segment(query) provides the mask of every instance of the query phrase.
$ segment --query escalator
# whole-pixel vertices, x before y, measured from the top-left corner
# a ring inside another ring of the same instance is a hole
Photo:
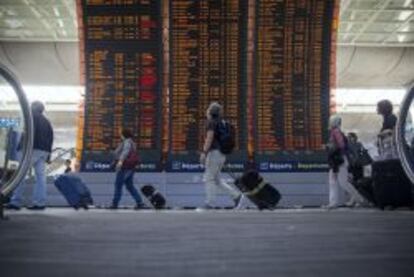
[[[3,205],[6,200],[11,194],[16,187],[25,177],[30,167],[30,163],[32,155],[33,137],[33,121],[29,104],[22,88],[15,75],[0,63],[0,218],[4,219],[3,209]],[[21,149],[19,157],[16,155],[17,141],[21,144]],[[25,134],[20,138],[16,134]]]
[[[407,93],[401,105],[399,118],[397,126],[396,135],[397,149],[400,160],[405,171],[410,179],[413,186],[413,197],[414,195],[414,131],[414,87],[413,85]]]

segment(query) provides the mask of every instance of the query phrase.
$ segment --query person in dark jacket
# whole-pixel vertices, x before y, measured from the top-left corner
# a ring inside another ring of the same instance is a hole
[[[50,122],[44,114],[45,106],[39,101],[34,101],[31,105],[32,114],[33,116],[34,132],[33,151],[31,164],[34,169],[36,181],[33,188],[33,206],[29,207],[29,209],[38,210],[45,210],[47,194],[45,169],[46,171],[46,165],[49,161],[54,138],[53,128]],[[24,189],[24,180],[16,189],[13,194],[8,208],[17,210],[21,208],[22,202],[22,193]]]
[[[393,113],[393,107],[392,103],[388,100],[382,100],[377,103],[377,112],[378,114],[383,116],[383,123],[380,132],[381,133],[386,130],[391,130],[393,131],[396,125],[397,121],[397,117]]]

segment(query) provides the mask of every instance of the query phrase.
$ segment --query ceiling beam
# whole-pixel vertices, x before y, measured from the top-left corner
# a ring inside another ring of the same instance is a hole
[[[393,37],[391,36],[397,35],[401,33],[405,35],[408,33],[406,32],[398,32],[403,28],[409,26],[410,26],[411,22],[410,24],[411,19],[414,19],[414,12],[412,15],[407,18],[404,22],[397,27],[390,33],[389,34],[382,42],[383,44],[390,40]]]
[[[35,16],[36,16],[49,32],[52,37],[57,40],[58,38],[56,31],[54,29],[42,15],[37,11],[36,6],[37,8],[36,3],[33,3],[32,0],[23,0],[27,5]],[[40,8],[39,6],[38,8]]]

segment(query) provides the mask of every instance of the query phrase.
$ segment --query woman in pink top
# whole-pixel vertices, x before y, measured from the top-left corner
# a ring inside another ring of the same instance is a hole
[[[329,125],[330,131],[328,147],[328,161],[330,169],[329,172],[329,203],[328,208],[336,208],[339,204],[339,187],[341,187],[350,195],[350,200],[347,204],[352,206],[360,204],[364,201],[357,191],[348,181],[348,163],[346,155],[347,149],[347,145],[345,137],[341,130],[341,117],[334,115],[330,117]]]

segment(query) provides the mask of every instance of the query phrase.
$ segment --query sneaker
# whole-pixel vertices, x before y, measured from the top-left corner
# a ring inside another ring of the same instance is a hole
[[[336,205],[324,205],[326,206],[322,206],[322,208],[327,210],[329,210],[327,211],[336,209],[339,207]]]
[[[22,208],[21,207],[16,205],[10,204],[9,204],[4,207],[9,210],[14,210],[18,211]]]
[[[347,207],[354,207],[356,203],[355,201],[351,200],[349,201],[344,204],[346,208]]]
[[[241,193],[239,196],[233,199],[234,201],[234,208],[238,208],[239,205],[241,201],[243,195]]]
[[[116,205],[112,205],[108,207],[107,208],[107,209],[114,210],[118,209],[118,206]]]
[[[145,204],[143,203],[137,203],[135,207],[134,208],[135,210],[146,209],[147,208]]]
[[[33,206],[27,207],[28,210],[40,210],[38,211],[42,210],[45,210],[45,206],[39,206],[35,205]]]

